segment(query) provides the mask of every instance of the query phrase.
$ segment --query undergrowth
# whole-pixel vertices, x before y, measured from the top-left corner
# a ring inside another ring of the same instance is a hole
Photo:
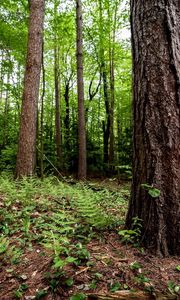
[[[127,206],[127,202],[123,197],[123,192],[118,192],[112,193],[105,189],[94,192],[89,186],[82,184],[77,184],[72,186],[61,182],[55,177],[47,177],[43,181],[37,178],[25,178],[20,181],[14,181],[11,176],[4,175],[0,177],[0,235],[0,254],[1,262],[5,263],[11,261],[12,265],[20,260],[23,253],[24,246],[31,248],[34,241],[50,249],[53,254],[53,267],[62,269],[67,264],[72,262],[77,263],[81,260],[80,256],[87,256],[85,244],[95,235],[97,231],[116,227],[124,222],[125,211]]]
[[[35,178],[23,179],[20,181],[16,181],[10,176],[4,175],[0,177],[0,268],[7,274],[8,278],[15,278],[18,284],[13,294],[16,299],[23,299],[24,295],[28,289],[26,272],[21,274],[17,272],[18,268],[22,270],[22,266],[26,266],[27,260],[27,256],[35,253],[45,258],[48,263],[47,271],[43,275],[43,281],[47,287],[37,290],[33,299],[40,299],[50,292],[55,295],[61,289],[65,290],[71,289],[74,284],[85,290],[94,290],[101,280],[103,281],[104,273],[101,274],[96,267],[100,262],[107,268],[111,268],[111,265],[113,256],[99,255],[98,254],[93,256],[89,246],[91,239],[99,240],[97,250],[95,245],[95,255],[102,240],[108,238],[114,230],[118,233],[123,242],[137,245],[141,230],[141,220],[137,218],[134,219],[134,226],[132,230],[123,230],[120,225],[124,223],[125,215],[127,208],[127,198],[129,193],[128,189],[121,189],[118,191],[110,191],[105,188],[99,187],[95,189],[93,185],[88,183],[71,185],[63,183],[55,177],[49,177],[42,180]],[[113,278],[109,281],[107,286],[110,292],[114,292],[118,290],[129,290],[132,285],[128,278],[125,282],[125,270],[129,269],[134,279],[135,286],[145,289],[151,292],[154,288],[148,274],[138,262],[135,261],[124,268]],[[180,289],[178,282],[174,281],[168,281],[168,290],[173,294],[178,294]],[[82,284],[78,284],[78,275],[87,271],[91,274],[89,280]],[[80,292],[70,297],[70,300],[86,298],[85,294]],[[126,259],[119,253],[120,249],[118,249],[118,257],[127,264]],[[112,244],[113,250],[113,255],[117,254],[116,245]],[[179,265],[176,265],[176,272],[179,272]],[[68,273],[68,270],[75,271],[75,276],[73,272]],[[119,281],[119,274],[121,275],[121,281]]]

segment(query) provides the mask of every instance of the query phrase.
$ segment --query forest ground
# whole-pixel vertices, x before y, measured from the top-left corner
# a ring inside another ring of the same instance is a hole
[[[1,233],[0,240],[0,300],[21,299],[31,300],[36,299],[68,299],[72,300],[95,299],[155,299],[155,294],[170,295],[168,299],[180,299],[180,266],[179,257],[159,258],[144,250],[138,243],[138,224],[134,231],[128,232],[123,230],[123,226],[128,203],[130,184],[126,182],[119,183],[116,179],[94,180],[84,184],[69,184],[58,181],[55,177],[47,178],[42,181],[36,178],[29,180],[24,179],[20,182],[16,182],[8,176],[1,176],[0,181],[0,229]]]

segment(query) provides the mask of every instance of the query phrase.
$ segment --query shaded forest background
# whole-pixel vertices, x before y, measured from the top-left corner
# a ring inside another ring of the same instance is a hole
[[[131,121],[131,49],[128,30],[129,26],[129,10],[127,1],[120,1],[101,0],[97,1],[83,1],[83,48],[84,62],[85,112],[87,143],[87,166],[89,175],[96,174],[111,175],[125,169],[129,175],[131,163],[132,150],[131,139],[132,130]],[[74,1],[63,1],[55,0],[46,2],[46,8],[44,30],[43,55],[39,101],[38,105],[37,156],[36,167],[38,175],[50,174],[54,172],[54,166],[65,174],[77,172],[78,160],[78,125],[77,116],[78,112],[77,95],[76,64],[76,9]],[[25,64],[26,60],[27,40],[29,9],[27,1],[21,0],[15,2],[11,0],[7,1],[2,0],[0,6],[0,98],[0,170],[15,170],[20,117]],[[57,127],[57,118],[60,122]]]

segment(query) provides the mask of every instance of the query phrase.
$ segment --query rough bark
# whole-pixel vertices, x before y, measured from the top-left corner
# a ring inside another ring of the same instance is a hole
[[[86,179],[87,168],[86,155],[86,135],[85,120],[84,99],[84,91],[83,70],[83,53],[82,32],[82,5],[81,0],[76,0],[76,17],[77,39],[77,78],[78,100],[78,144],[79,148],[78,165],[78,177],[81,181],[82,180]]]
[[[69,99],[70,85],[70,81],[69,78],[66,82],[65,87],[65,91],[64,96],[66,108],[65,116],[64,120],[65,130],[65,140],[66,150],[69,151],[70,149],[70,112]]]
[[[44,176],[44,102],[46,87],[45,73],[44,56],[44,42],[43,40],[42,47],[42,88],[41,103],[40,126],[40,175],[42,179]]]
[[[156,251],[159,255],[180,254],[180,8],[180,0],[153,0],[149,1],[137,0],[131,0],[131,20],[132,30],[133,72],[134,76],[133,93],[134,131],[133,137],[134,149],[132,194],[127,217],[127,226],[132,227],[132,218],[138,216],[142,221],[142,240],[145,246]],[[141,186],[144,182],[152,186],[158,188],[161,192],[159,197],[153,198]]]
[[[9,104],[9,92],[8,88],[10,80],[10,75],[8,70],[7,77],[7,84],[5,96],[5,99],[4,114],[3,131],[3,138],[2,149],[4,149],[6,147],[8,139],[8,120]]]
[[[103,139],[104,151],[103,156],[104,156],[103,160],[105,164],[107,164],[109,160],[109,147],[110,127],[110,102],[109,89],[108,82],[107,69],[105,61],[105,53],[104,55],[105,50],[103,38],[104,34],[103,23],[103,13],[102,0],[98,0],[99,8],[99,32],[100,52],[100,72],[102,77],[103,87],[104,100],[106,116],[105,119],[102,124],[103,126]]]
[[[110,71],[110,130],[109,149],[109,163],[112,164],[113,164],[114,160],[114,115],[115,95],[115,47],[116,35],[117,17],[117,13],[119,2],[120,1],[116,1],[115,4],[114,11],[114,15],[111,19],[111,15],[109,9],[108,10],[109,20],[112,24],[113,22],[112,34],[112,38],[111,35],[111,31],[110,29],[109,38],[109,51]],[[109,167],[113,169],[113,166],[112,165]],[[112,22],[111,20],[112,18]]]
[[[44,16],[44,0],[30,0],[30,12],[29,25],[28,44],[27,57],[25,74],[22,106],[21,113],[21,119],[19,139],[17,159],[16,170],[16,177],[29,176],[34,175],[35,165],[36,143],[37,110],[38,97],[39,91],[40,73],[41,69],[42,51],[43,24]]]
[[[61,122],[61,114],[60,101],[61,97],[60,92],[60,75],[59,56],[60,49],[58,43],[57,23],[58,11],[58,2],[55,0],[54,7],[54,24],[55,28],[54,37],[55,35],[54,42],[54,73],[55,93],[55,134],[56,150],[57,162],[57,166],[60,170],[62,166],[62,141]]]
[[[4,49],[0,50],[1,57],[0,64],[1,62],[0,73],[0,99],[2,103],[3,97],[3,84],[4,80],[3,63],[5,58],[4,57],[4,50],[2,50]]]
[[[56,149],[57,161],[57,165],[60,169],[62,162],[62,148],[61,129],[61,124],[60,105],[60,87],[59,68],[59,57],[58,53],[59,51],[57,45],[55,45],[54,52],[54,68],[55,86],[55,133]]]

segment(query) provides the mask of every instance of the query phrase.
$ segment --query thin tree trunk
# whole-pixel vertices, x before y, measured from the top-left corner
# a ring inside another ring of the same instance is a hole
[[[107,72],[106,67],[104,54],[103,29],[103,17],[102,10],[103,12],[102,4],[102,0],[99,0],[99,16],[100,22],[99,29],[100,49],[100,65],[101,69],[100,71],[102,75],[103,87],[104,97],[105,109],[106,113],[106,117],[104,121],[103,122],[103,132],[104,152],[104,163],[107,164],[109,159],[109,146],[110,126],[110,107],[109,102],[110,104],[108,89],[108,85]]]
[[[78,101],[78,143],[79,147],[78,166],[78,177],[81,181],[82,180],[86,179],[87,168],[86,155],[86,135],[85,120],[84,99],[84,90],[83,69],[83,52],[82,31],[82,5],[81,0],[76,0],[76,17],[77,39],[77,79]]]
[[[1,61],[0,76],[0,98],[2,102],[3,94],[3,86],[4,78],[3,69],[4,55],[4,50],[1,50]]]
[[[133,173],[132,194],[128,212],[126,223],[129,228],[133,226],[133,218],[138,216],[142,221],[142,240],[145,246],[155,251],[158,255],[180,254],[180,139],[180,40],[180,1],[160,0],[146,1],[138,0],[131,0],[131,16],[133,55],[133,70],[134,78],[133,89],[134,135],[133,140],[134,146]],[[160,190],[160,197],[153,198],[141,185],[145,183]]]
[[[61,168],[62,164],[62,145],[61,130],[61,126],[60,107],[60,85],[59,66],[59,49],[55,41],[54,56],[54,68],[55,86],[55,136],[56,146],[57,164],[58,168]]]
[[[8,134],[8,118],[9,102],[9,87],[8,87],[10,80],[10,76],[9,71],[8,69],[7,78],[7,83],[5,97],[4,115],[3,134],[3,143],[2,148],[5,148],[7,144]]]
[[[44,174],[44,126],[43,122],[44,118],[44,101],[46,85],[45,76],[44,56],[44,42],[43,40],[42,47],[42,88],[41,103],[41,107],[40,124],[40,175],[43,180]]]
[[[45,5],[44,0],[30,0],[30,13],[29,28],[28,43],[27,58],[25,74],[23,97],[22,107],[21,114],[21,119],[19,139],[17,158],[16,169],[15,177],[29,176],[33,175],[35,170],[36,142],[37,111],[38,98],[41,67],[42,53],[43,22],[44,18],[44,7]]]
[[[64,121],[65,129],[65,140],[66,150],[69,151],[70,149],[70,115],[69,98],[70,83],[70,79],[69,81],[68,79],[65,85],[65,91],[64,96],[66,107],[66,112]]]
[[[55,90],[55,136],[56,148],[57,162],[57,166],[60,170],[62,166],[62,141],[61,124],[60,105],[60,79],[59,60],[59,51],[60,51],[58,43],[57,32],[57,22],[58,8],[58,4],[57,0],[55,0],[54,7],[54,21],[55,29],[54,36],[55,34],[54,43],[54,70]]]
[[[110,33],[110,40],[109,44],[110,50],[109,48],[110,67],[110,94],[111,98],[110,105],[110,132],[109,151],[109,163],[112,164],[114,160],[114,115],[115,95],[115,76],[114,72],[115,64],[114,66],[115,52],[115,38],[116,30],[117,16],[117,12],[119,1],[116,0],[115,7],[113,25],[112,34],[112,38]],[[112,43],[111,40],[111,38],[112,39]]]

